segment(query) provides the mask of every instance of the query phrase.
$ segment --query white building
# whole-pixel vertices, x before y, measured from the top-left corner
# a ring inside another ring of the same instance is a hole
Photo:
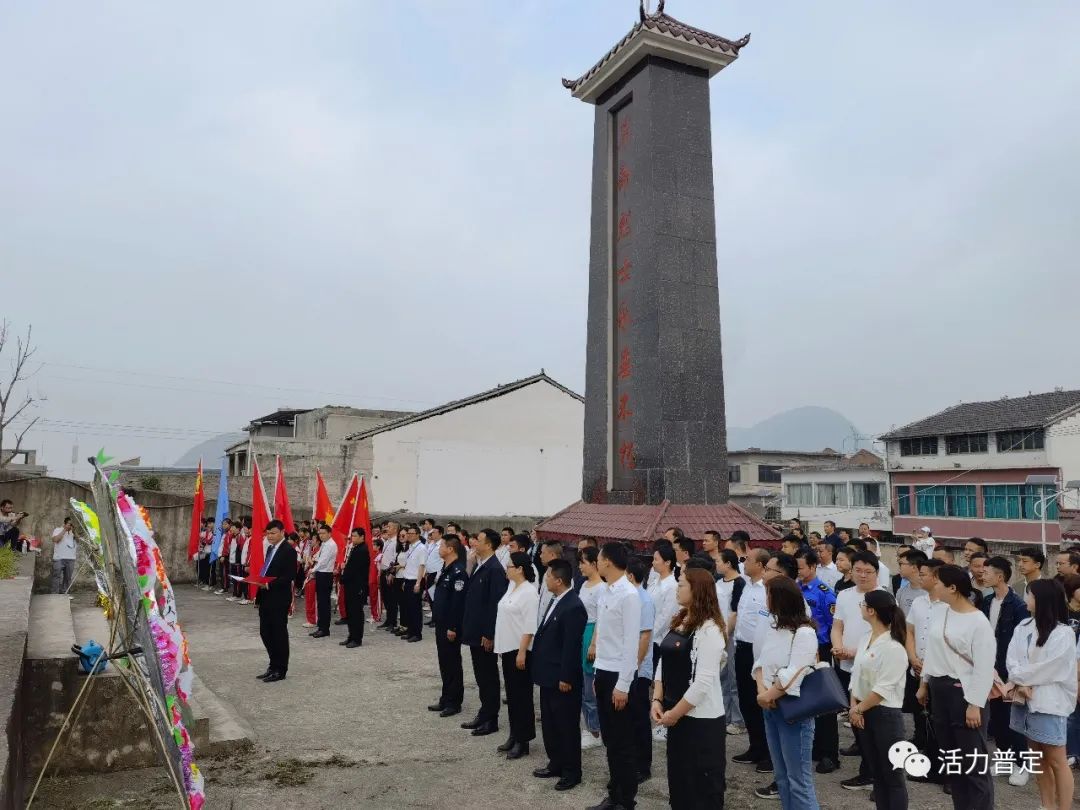
[[[584,399],[542,373],[537,375],[351,435],[347,441],[356,446],[349,453],[356,459],[370,458],[372,511],[385,513],[402,510],[419,514],[492,516],[509,515],[548,516],[581,498]]]
[[[808,466],[816,466],[837,462],[843,458],[842,454],[828,448],[818,452],[773,450],[752,447],[728,452],[730,501],[766,520],[776,521],[780,519],[780,510],[782,489],[781,474],[784,469]]]
[[[889,500],[887,475],[881,458],[867,451],[860,451],[851,457],[839,459],[834,463],[815,466],[787,468],[782,471],[783,499],[782,514],[783,520],[800,519],[807,525],[809,531],[822,531],[824,521],[831,520],[840,528],[847,528],[854,533],[860,523],[866,522],[875,534],[891,533],[893,529]]]

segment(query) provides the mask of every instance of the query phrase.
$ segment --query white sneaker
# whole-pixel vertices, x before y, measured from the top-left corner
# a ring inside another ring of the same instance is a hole
[[[1031,771],[1025,767],[1020,767],[1018,768],[1014,768],[1013,772],[1008,779],[1009,784],[1015,786],[1026,786],[1029,782]]]
[[[581,742],[581,750],[589,750],[603,745],[602,740],[598,737],[593,736],[590,732],[587,731],[582,733]]]
[[[213,592],[217,595],[221,595],[225,593],[224,589],[219,589]]]
[[[251,604],[251,601],[245,598],[244,598],[240,600],[239,599],[239,604],[242,605],[246,605]]]
[[[304,622],[302,626],[304,628],[310,629],[311,628],[315,628],[317,625],[308,622]]]
[[[229,602],[233,602],[237,600],[236,599],[233,595],[228,597],[227,596],[225,601]]]

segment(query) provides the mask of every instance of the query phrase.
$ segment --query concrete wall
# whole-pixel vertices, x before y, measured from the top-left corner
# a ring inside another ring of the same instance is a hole
[[[1061,469],[1061,482],[1080,480],[1080,413],[1053,425],[1048,431],[1047,440],[1047,454],[1050,465]],[[1074,490],[1064,494],[1062,498],[1062,507],[1075,509],[1080,508],[1080,492]]]
[[[20,524],[24,532],[43,539],[43,551],[35,556],[34,587],[37,592],[48,591],[51,574],[52,555],[49,538],[53,529],[61,525],[64,517],[70,514],[69,498],[92,502],[88,484],[55,478],[41,477],[0,483],[0,498],[11,498],[17,509],[28,511],[31,515]],[[148,511],[170,578],[177,583],[193,581],[193,568],[186,558],[193,500],[192,492],[182,496],[139,490],[137,500]],[[235,515],[250,514],[251,499],[249,490],[242,499],[231,502],[231,510]],[[205,514],[211,516],[215,508],[216,486],[207,490]],[[76,580],[75,590],[93,589],[93,580],[86,572]]]
[[[0,810],[14,810],[22,807],[24,768],[22,752],[24,730],[22,698],[23,658],[26,647],[33,571],[31,559],[24,559],[21,563],[18,577],[10,580],[0,580],[0,691],[0,723],[3,732],[0,736]]]
[[[371,481],[372,509],[382,512],[401,510],[445,514],[496,515],[501,514],[550,515],[578,499],[581,487],[581,450],[583,438],[583,403],[544,381],[490,399],[373,436],[374,475]]]

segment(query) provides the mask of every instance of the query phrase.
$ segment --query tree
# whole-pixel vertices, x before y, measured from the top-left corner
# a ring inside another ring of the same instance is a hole
[[[37,421],[38,417],[31,419],[23,426],[13,425],[38,399],[27,392],[21,392],[22,385],[37,371],[30,371],[29,364],[38,349],[32,345],[32,326],[28,326],[25,336],[14,335],[9,321],[5,319],[0,322],[0,358],[13,355],[9,361],[10,376],[0,379],[0,468],[7,466],[21,449],[21,444],[24,437]],[[15,436],[13,448],[7,450],[5,441],[11,433]]]

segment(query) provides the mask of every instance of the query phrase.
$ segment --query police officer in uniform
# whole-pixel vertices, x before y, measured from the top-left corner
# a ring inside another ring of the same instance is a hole
[[[429,711],[438,711],[440,717],[448,717],[460,713],[463,699],[463,676],[461,652],[462,623],[465,605],[465,594],[468,578],[465,561],[465,549],[457,535],[449,534],[441,539],[438,553],[444,565],[436,580],[432,611],[435,630],[439,669],[442,681],[442,691],[438,701],[428,706]]]
[[[817,576],[819,559],[814,550],[803,550],[797,554],[798,581],[811,615],[817,626],[820,661],[831,661],[831,642],[830,638],[836,601],[836,593]],[[835,714],[821,715],[816,719],[812,758],[818,761],[817,772],[823,774],[833,772],[839,768],[839,748],[837,718]]]

